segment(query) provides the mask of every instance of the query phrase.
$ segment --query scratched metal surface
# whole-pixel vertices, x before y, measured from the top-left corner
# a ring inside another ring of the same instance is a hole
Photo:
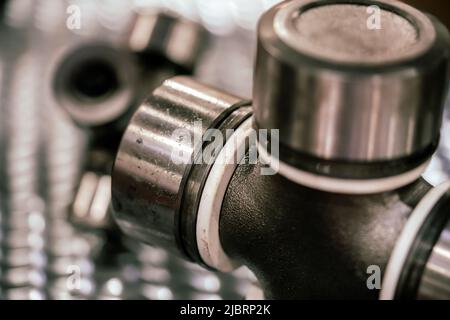
[[[428,168],[424,175],[427,181],[434,185],[437,185],[445,181],[450,179],[450,94],[447,100],[446,108],[444,114],[444,121],[441,133],[441,139],[439,147]]]

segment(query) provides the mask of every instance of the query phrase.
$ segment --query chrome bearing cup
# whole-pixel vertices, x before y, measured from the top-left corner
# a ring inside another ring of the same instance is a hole
[[[295,0],[281,3],[266,13],[260,21],[258,50],[254,84],[254,100],[255,126],[259,129],[280,129],[280,172],[299,183],[306,180],[329,178],[353,181],[403,176],[401,184],[415,180],[423,171],[426,162],[435,150],[438,143],[444,102],[448,87],[450,39],[447,30],[438,21],[399,1],[335,0],[331,1]],[[392,189],[398,187],[399,183],[392,182]],[[335,181],[328,180],[326,184],[330,187]],[[329,191],[339,191],[338,187]]]

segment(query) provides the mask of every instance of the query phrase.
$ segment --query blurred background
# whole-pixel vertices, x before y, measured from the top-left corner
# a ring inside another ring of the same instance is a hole
[[[68,49],[88,41],[107,41],[121,45],[125,40],[135,15],[150,11],[170,11],[202,24],[211,35],[211,40],[195,71],[195,76],[204,82],[246,98],[251,97],[252,71],[256,41],[255,32],[257,21],[262,12],[281,1],[273,0],[70,0],[14,0],[2,2],[2,22],[0,26],[0,298],[7,299],[243,299],[247,297],[260,297],[255,279],[248,270],[242,269],[231,275],[210,272],[177,258],[162,248],[149,247],[123,238],[111,240],[109,235],[101,230],[87,230],[75,227],[68,220],[85,163],[89,137],[85,130],[78,128],[58,105],[53,93],[52,82],[59,60]],[[448,105],[441,145],[426,174],[427,180],[435,185],[450,178],[450,117]],[[81,28],[72,30],[67,27],[70,5],[77,5],[81,14]],[[432,2],[432,9],[444,17],[450,1],[423,1],[419,5]]]

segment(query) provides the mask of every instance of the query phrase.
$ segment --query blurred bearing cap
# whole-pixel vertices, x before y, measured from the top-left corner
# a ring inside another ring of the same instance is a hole
[[[54,74],[54,92],[57,100],[62,107],[78,125],[85,127],[92,127],[101,126],[113,122],[125,114],[134,103],[134,99],[137,95],[137,82],[138,74],[135,62],[132,55],[110,44],[94,42],[80,44],[65,50]]]
[[[84,173],[81,179],[80,184],[75,197],[70,218],[75,225],[88,229],[112,229],[113,225],[111,219],[110,205],[111,201],[111,177],[108,175],[102,175],[97,172],[90,171]]]
[[[192,70],[204,49],[208,39],[208,33],[201,24],[192,21],[177,15],[175,13],[150,11],[151,12],[141,12],[136,16],[128,38],[128,43],[130,50],[136,53],[144,53],[157,54],[165,58],[171,62],[188,70]]]

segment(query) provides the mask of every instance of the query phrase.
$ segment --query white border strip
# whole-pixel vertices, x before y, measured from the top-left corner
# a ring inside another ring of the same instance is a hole
[[[229,272],[240,266],[229,258],[221,246],[219,234],[219,222],[223,199],[227,190],[230,181],[236,168],[243,159],[235,159],[233,163],[229,163],[228,158],[232,155],[236,158],[239,149],[245,145],[246,139],[252,132],[252,116],[236,129],[220,152],[208,175],[201,197],[198,210],[196,230],[197,244],[200,255],[204,263],[211,267],[223,272]],[[245,152],[240,155],[245,157]]]
[[[389,260],[383,280],[382,289],[380,293],[380,300],[390,300],[394,299],[397,286],[406,259],[407,259],[409,252],[418,232],[428,216],[428,215],[435,205],[450,188],[450,180],[433,189],[422,199],[409,218],[397,242]]]
[[[279,172],[283,176],[296,183],[307,187],[327,192],[345,194],[355,194],[359,195],[380,193],[397,189],[412,183],[420,177],[429,165],[429,161],[410,171],[396,176],[384,178],[359,180],[357,179],[342,179],[323,176],[315,174],[298,169],[274,158],[258,143],[258,151],[260,156],[263,161],[271,166],[274,170]]]

